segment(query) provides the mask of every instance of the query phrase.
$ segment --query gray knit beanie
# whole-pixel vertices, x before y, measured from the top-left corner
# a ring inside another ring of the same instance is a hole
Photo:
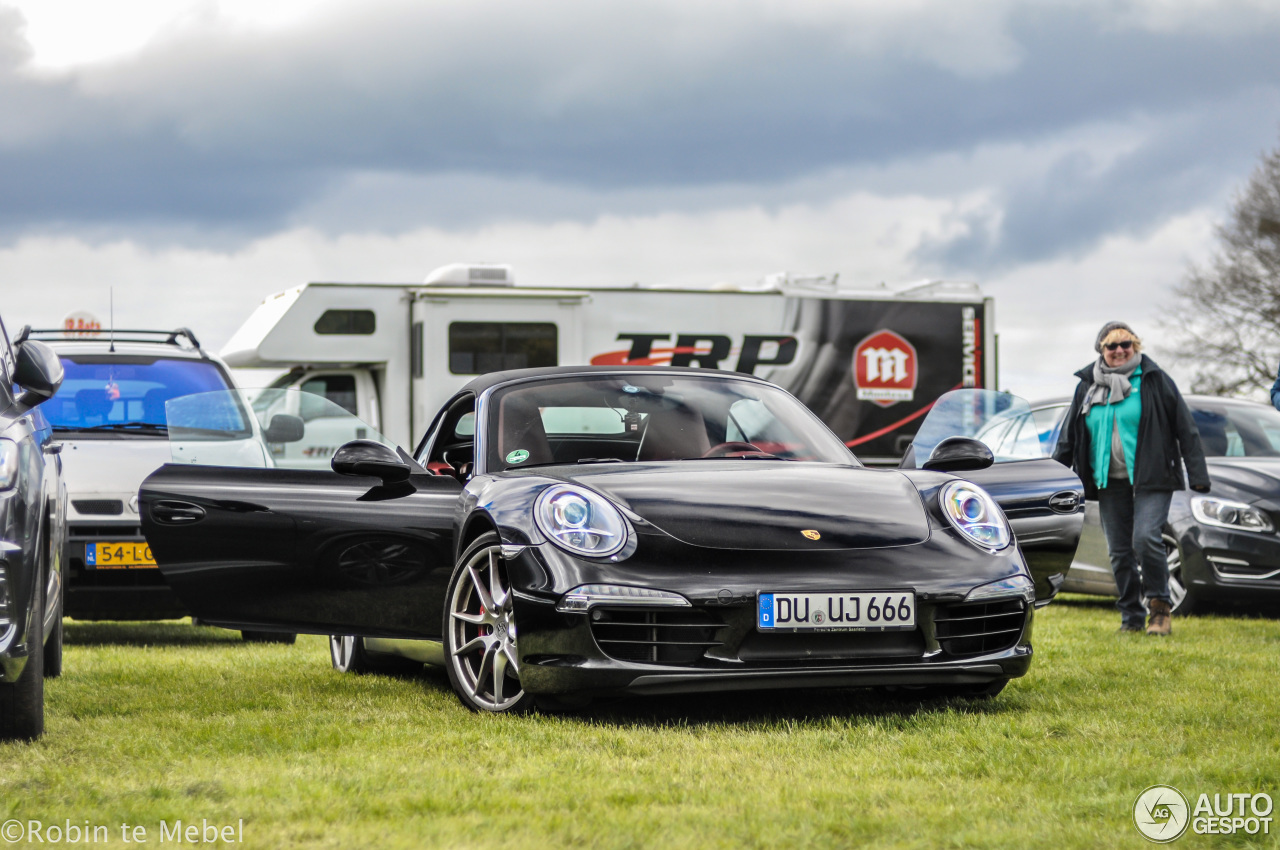
[[[1112,321],[1105,324],[1098,334],[1095,343],[1095,350],[1101,354],[1103,340],[1113,331],[1117,329],[1122,329],[1128,332],[1132,337],[1137,338],[1136,334],[1126,323],[1118,321]]]

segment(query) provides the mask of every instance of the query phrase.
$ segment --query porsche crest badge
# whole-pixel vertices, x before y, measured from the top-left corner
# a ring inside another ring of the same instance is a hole
[[[810,530],[802,530],[801,533],[802,535],[811,540],[819,540],[821,536],[817,530]]]

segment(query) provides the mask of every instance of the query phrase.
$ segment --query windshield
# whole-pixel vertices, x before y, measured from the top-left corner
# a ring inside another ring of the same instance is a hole
[[[796,399],[780,389],[750,381],[677,375],[634,374],[550,379],[496,390],[490,403],[487,428],[488,470],[498,470],[553,463],[663,461],[724,457],[810,461],[851,464],[857,462],[840,440]]]
[[[162,433],[166,425],[165,406],[170,400],[186,395],[227,389],[229,385],[224,373],[211,361],[147,356],[60,354],[65,373],[64,380],[55,396],[41,407],[55,431],[130,431]]]
[[[938,399],[923,422],[912,443],[915,465],[923,465],[940,441],[953,436],[969,437],[981,441],[991,449],[997,463],[1043,458],[1047,455],[1029,404],[1018,396],[990,390],[967,389],[949,392]]]
[[[1269,406],[1237,403],[1215,404],[1197,400],[1192,403],[1192,415],[1199,432],[1206,457],[1280,457],[1280,412]]]
[[[395,449],[396,445],[341,407],[320,396],[295,390],[270,389],[262,390],[232,390],[189,395],[169,401],[165,407],[172,461],[176,463],[244,467],[268,467],[298,469],[328,469],[333,456],[341,446],[355,439],[374,440]]]

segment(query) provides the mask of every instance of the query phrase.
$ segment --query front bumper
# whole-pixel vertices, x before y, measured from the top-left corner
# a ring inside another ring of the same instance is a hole
[[[989,579],[939,576],[912,584],[903,581],[901,564],[946,558],[946,552],[918,550],[900,563],[885,553],[844,553],[844,570],[835,568],[841,556],[833,555],[778,573],[775,554],[761,563],[737,562],[732,573],[711,569],[680,571],[628,563],[625,580],[617,567],[608,568],[614,582],[680,593],[692,602],[691,608],[598,605],[587,612],[564,613],[555,609],[561,594],[533,587],[541,581],[558,589],[600,580],[600,565],[575,560],[548,546],[531,546],[507,562],[515,586],[522,687],[531,694],[604,696],[765,689],[874,686],[980,685],[1025,675],[1031,663],[1032,606],[1019,596],[965,603],[963,593]],[[916,624],[912,630],[781,634],[756,629],[756,593],[782,585],[855,591],[895,587],[911,589],[916,595]],[[986,560],[993,574],[1021,569],[1020,557],[1012,546],[1008,554]]]
[[[84,620],[152,620],[186,617],[189,612],[170,588],[157,568],[99,569],[87,562],[86,549],[100,542],[119,542],[146,543],[138,524],[72,523],[63,560],[67,567],[67,582],[64,612],[66,616]]]
[[[1280,535],[1233,531],[1192,523],[1179,537],[1183,560],[1183,575],[1190,589],[1199,596],[1220,601],[1256,605],[1280,605]]]

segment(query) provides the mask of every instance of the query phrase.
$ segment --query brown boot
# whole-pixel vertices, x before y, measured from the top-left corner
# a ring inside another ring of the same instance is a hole
[[[1149,603],[1149,620],[1145,634],[1165,636],[1171,634],[1171,608],[1167,602],[1157,599],[1151,599]]]

